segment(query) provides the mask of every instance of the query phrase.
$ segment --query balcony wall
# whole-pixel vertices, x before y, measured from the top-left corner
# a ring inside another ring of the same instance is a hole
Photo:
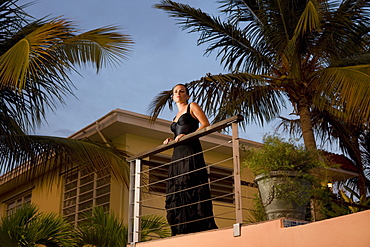
[[[244,225],[241,228],[241,236],[237,237],[233,237],[234,228],[227,228],[178,236],[141,243],[137,243],[137,247],[186,247],[190,246],[195,247],[235,246],[239,247],[243,246],[264,247],[266,246],[293,247],[297,246],[302,247],[319,247],[323,246],[348,247],[370,247],[370,210],[366,211],[302,225],[290,227],[284,227],[283,223],[283,219],[273,220],[256,224]]]

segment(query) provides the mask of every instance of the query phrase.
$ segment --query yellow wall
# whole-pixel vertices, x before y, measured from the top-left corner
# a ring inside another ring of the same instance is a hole
[[[47,176],[43,179],[38,179],[34,181],[24,184],[14,189],[7,193],[0,196],[0,216],[5,215],[6,211],[6,201],[11,200],[26,191],[32,190],[31,202],[37,205],[41,212],[50,212],[61,213],[62,189],[62,184],[59,178],[52,179],[51,181],[49,176]]]
[[[61,213],[63,185],[62,179],[59,178],[55,179],[53,183],[51,185],[48,181],[47,177],[41,184],[37,183],[35,183],[35,187],[32,192],[32,195],[31,202],[36,204],[38,205],[41,212],[50,212]]]
[[[111,181],[110,203],[111,210],[115,213],[115,215],[119,217],[125,221],[123,222],[127,222],[128,202],[128,189],[126,185],[120,181],[115,180],[117,179],[112,178]]]

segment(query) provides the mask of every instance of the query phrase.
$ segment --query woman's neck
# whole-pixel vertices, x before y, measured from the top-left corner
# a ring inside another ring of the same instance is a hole
[[[178,110],[178,112],[183,112],[184,110],[184,108],[186,108],[188,104],[185,102],[180,102],[176,103]]]

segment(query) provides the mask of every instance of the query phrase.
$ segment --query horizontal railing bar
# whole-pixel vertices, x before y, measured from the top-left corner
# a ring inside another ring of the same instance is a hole
[[[231,142],[231,140],[221,144],[217,145],[207,149],[203,150],[202,151],[185,157],[175,160],[159,165],[142,171],[141,173],[148,173],[150,171],[155,170],[161,168],[165,166],[169,166],[171,164],[190,157],[197,155],[201,153],[205,153],[213,150],[219,147],[221,147]]]
[[[156,210],[163,211],[163,208],[156,207],[147,205],[142,205],[142,207],[148,208]],[[143,215],[139,216],[141,217],[145,216]]]
[[[225,204],[221,204],[216,202],[217,203],[213,203],[213,206],[216,207],[222,207],[231,208],[235,208],[235,205],[230,203],[229,205]]]
[[[236,115],[234,116],[229,118],[221,121],[189,134],[182,137],[180,141],[176,142],[172,141],[167,144],[163,144],[151,149],[145,151],[135,155],[128,157],[127,160],[128,162],[132,161],[136,159],[142,159],[147,157],[164,151],[181,144],[182,143],[186,141],[187,141],[204,136],[217,131],[223,129],[232,123],[239,122],[243,121],[244,117],[240,115]]]
[[[231,218],[219,217],[215,216],[214,218],[218,219],[231,221],[235,221],[235,218]],[[234,212],[234,211],[233,210],[233,212]]]
[[[187,172],[185,172],[181,174],[171,177],[165,178],[167,179],[158,180],[158,181],[147,184],[141,185],[140,188],[144,188],[147,187],[152,186],[159,183],[168,181],[169,180],[174,179],[178,177],[179,177],[192,173],[196,172],[203,169],[206,169],[206,167],[200,167],[202,168],[195,169],[191,171]],[[214,165],[220,164],[232,159],[232,156],[231,158],[225,159],[218,162],[212,164],[207,166],[209,167],[216,166]],[[232,176],[233,176],[233,174],[229,175]],[[212,182],[214,182],[213,180]]]
[[[203,220],[213,218],[215,218],[215,216],[211,215],[211,216],[199,218],[194,220],[183,222],[175,224],[170,225],[171,227],[173,226],[177,226],[185,224],[192,223]]]

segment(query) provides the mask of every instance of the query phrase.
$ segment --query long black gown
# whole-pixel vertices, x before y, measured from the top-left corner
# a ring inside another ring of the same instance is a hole
[[[189,157],[188,156],[203,151],[199,139],[195,139],[175,147],[173,152],[172,161],[177,161],[169,165],[168,178],[175,177],[168,180],[166,190],[167,193],[166,200],[167,220],[171,227],[172,235],[202,231],[217,228],[213,216],[212,203],[210,194],[210,190],[208,182],[208,175],[202,153]],[[198,129],[199,123],[190,113],[190,103],[186,111],[177,121],[172,123],[171,129],[174,133],[175,137],[180,134],[188,134],[193,132]],[[188,158],[182,159],[184,157]]]

